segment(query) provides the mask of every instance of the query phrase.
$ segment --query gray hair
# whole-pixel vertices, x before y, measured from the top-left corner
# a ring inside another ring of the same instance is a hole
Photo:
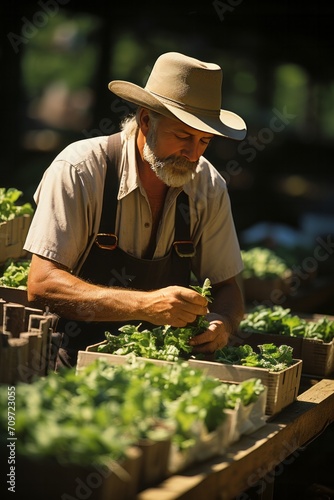
[[[126,138],[129,138],[133,136],[137,133],[139,127],[138,122],[139,124],[139,113],[142,108],[139,106],[136,112],[137,113],[126,116],[121,123],[120,126],[121,131],[125,134]],[[149,116],[153,124],[154,130],[158,121],[162,115],[152,110],[148,110]]]
[[[136,135],[138,129],[138,125],[136,115],[128,115],[128,116],[124,118],[120,125],[120,127],[121,131],[125,133],[126,138],[129,138]]]

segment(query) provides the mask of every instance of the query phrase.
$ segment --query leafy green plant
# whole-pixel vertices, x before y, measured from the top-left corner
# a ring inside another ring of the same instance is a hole
[[[110,425],[116,412],[117,403],[113,404],[108,401],[108,394],[102,394],[102,387],[106,391],[106,384],[99,386],[97,373],[94,381],[87,373],[87,379],[84,375],[76,375],[75,369],[65,371],[60,374],[50,373],[47,377],[38,379],[32,384],[20,383],[16,385],[16,422],[15,435],[17,439],[17,451],[18,455],[34,458],[42,457],[54,459],[61,463],[88,464],[95,462],[104,462],[106,458],[118,460],[124,457],[126,448],[133,442],[133,431],[130,427],[126,432],[120,432],[116,420],[114,425]],[[6,409],[5,401],[7,388],[3,385],[0,389],[0,407]],[[1,436],[6,436],[5,419],[1,418]]]
[[[101,463],[111,459],[120,461],[125,455],[128,447],[134,445],[144,438],[159,439],[170,437],[181,450],[188,448],[198,440],[198,430],[201,426],[209,432],[215,429],[225,420],[225,408],[233,408],[238,401],[245,405],[255,400],[265,388],[259,380],[246,381],[233,389],[233,384],[222,384],[220,380],[206,376],[202,370],[192,368],[186,362],[158,365],[131,355],[123,365],[112,365],[100,358],[79,371],[66,368],[57,373],[52,372],[46,377],[37,379],[30,384],[19,382],[16,386],[16,421],[17,455],[33,458],[51,458],[61,463],[84,464]],[[0,448],[6,450],[8,386],[2,385],[0,389]]]
[[[321,340],[324,342],[331,342],[334,337],[334,321],[325,316],[316,320],[307,320],[295,314],[292,314],[290,309],[277,305],[270,307],[259,305],[249,312],[246,316],[240,323],[239,327],[241,331],[247,332],[279,334],[287,336]]]
[[[16,261],[10,260],[5,263],[3,273],[0,279],[0,286],[11,287],[21,289],[27,289],[27,284],[28,276],[30,268],[31,260],[26,260]]]
[[[194,289],[196,291],[202,296],[207,298],[208,302],[212,302],[212,298],[211,291],[212,288],[210,280],[207,278],[206,278],[203,283],[202,287],[200,286],[190,285],[190,287]]]
[[[32,215],[33,211],[32,205],[30,203],[26,203],[22,205],[18,205],[16,204],[19,198],[22,196],[23,192],[15,188],[0,188],[0,221],[5,222],[25,214]]]
[[[209,323],[204,316],[198,316],[194,322],[184,327],[177,328],[166,325],[154,328],[151,330],[146,329],[140,330],[141,324],[137,325],[126,325],[119,328],[120,334],[116,335],[109,332],[105,333],[107,343],[98,346],[98,352],[103,352],[112,353],[118,355],[125,355],[132,353],[138,356],[154,359],[160,359],[170,361],[175,361],[181,357],[185,358],[191,353],[192,348],[189,344],[190,338],[203,332],[208,328]],[[207,278],[204,282],[202,287],[198,286],[190,286],[196,291],[206,298],[210,302],[212,301],[211,292],[211,281]]]
[[[268,369],[271,371],[280,371],[285,369],[294,363],[293,356],[293,348],[286,345],[277,346],[272,343],[258,345],[259,352],[254,351],[252,347],[247,344],[239,346],[227,346],[215,352],[215,361],[226,364],[232,364],[255,367],[259,367]]]
[[[242,273],[243,278],[247,279],[255,277],[261,279],[271,279],[279,277],[280,278],[287,276],[291,274],[286,261],[275,253],[274,251],[264,247],[254,247],[250,249],[241,251],[242,258],[244,265],[244,269]]]
[[[320,318],[316,321],[310,321],[306,322],[305,329],[305,338],[322,340],[324,342],[331,342],[334,338],[334,321],[330,319],[326,317]]]
[[[252,403],[256,401],[259,396],[264,390],[264,386],[260,379],[254,378],[250,378],[238,384],[224,384],[226,392],[226,407],[234,410],[240,401],[245,407]]]

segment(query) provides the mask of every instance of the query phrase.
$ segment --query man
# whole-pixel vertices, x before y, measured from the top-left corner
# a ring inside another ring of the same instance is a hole
[[[242,296],[235,277],[243,268],[225,181],[218,172],[203,156],[214,135],[242,141],[246,134],[245,122],[234,113],[221,109],[222,71],[218,65],[202,61],[174,52],[161,55],[156,61],[145,88],[123,81],[110,81],[109,88],[114,94],[137,105],[136,115],[123,123],[121,134],[82,140],[70,145],[61,152],[46,171],[34,196],[37,206],[24,248],[32,254],[28,285],[28,299],[47,307],[61,317],[58,330],[62,333],[61,355],[64,364],[75,365],[77,350],[103,340],[106,329],[115,333],[121,324],[138,322],[149,325],[168,325],[181,327],[193,322],[198,315],[207,315],[210,325],[207,331],[190,340],[194,353],[211,353],[225,345],[242,318],[243,312]],[[201,283],[207,278],[211,280],[213,300],[211,304],[189,286],[191,275]]]

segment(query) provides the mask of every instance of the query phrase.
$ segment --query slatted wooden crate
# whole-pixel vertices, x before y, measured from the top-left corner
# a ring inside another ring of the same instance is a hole
[[[229,365],[216,362],[212,362],[199,360],[189,360],[189,364],[194,367],[202,369],[207,374],[228,382],[241,382],[250,378],[259,378],[267,388],[266,415],[272,417],[278,413],[284,408],[296,400],[298,394],[300,383],[302,368],[302,361],[298,359],[294,359],[294,364],[287,368],[278,372],[274,372],[264,368],[243,366],[239,365]]]
[[[169,447],[168,443],[164,445],[156,443],[153,449],[149,450],[148,463],[156,456],[156,462],[153,472],[149,473],[149,469],[142,473],[142,481],[148,485],[152,482],[153,477],[161,476],[173,474],[185,469],[196,462],[199,463],[212,457],[226,453],[229,446],[243,435],[250,433],[265,425],[268,417],[265,415],[265,411],[267,400],[267,386],[256,402],[250,404],[248,408],[241,406],[233,410],[227,410],[225,419],[219,428],[209,433],[199,434],[197,442],[187,450],[179,450],[172,441],[169,456],[165,457]],[[129,361],[129,356],[124,356],[100,352],[97,351],[98,347],[106,343],[105,341],[87,347],[85,351],[78,351],[77,372],[79,373],[87,366],[94,362],[98,359],[106,361],[112,365],[123,365]],[[155,359],[139,358],[159,366],[173,364],[173,361],[168,361]],[[233,383],[238,383],[238,381],[231,380],[227,381]],[[159,458],[157,454],[160,449]],[[166,457],[168,467],[166,468]],[[164,446],[164,453],[162,446]]]
[[[26,214],[8,221],[0,223],[0,265],[4,264],[9,259],[16,259],[26,257],[27,253],[23,248],[24,243],[31,223],[32,217]]]
[[[275,373],[265,369],[259,368],[255,368],[232,365],[227,366],[216,362],[212,362],[193,360],[188,360],[189,365],[203,370],[209,375],[224,381],[233,383],[237,383],[253,377],[261,379],[264,385],[268,387],[267,394],[266,415],[273,415],[279,412],[283,408],[295,400],[298,393],[301,375],[301,368],[302,362],[299,360],[295,360],[295,364],[289,368],[281,372]],[[103,345],[107,342],[105,341],[87,347],[85,351],[79,351],[78,355],[77,368],[78,371],[98,359],[103,359],[112,364],[124,364],[127,360],[127,356],[123,356],[100,352],[97,351],[99,345]],[[156,364],[170,364],[174,362],[169,361],[150,359],[149,361]]]
[[[240,329],[235,338],[234,344],[248,344],[255,348],[261,344],[272,343],[278,346],[283,345],[287,345],[293,347],[293,356],[297,359],[303,360],[302,369],[302,374],[320,377],[325,377],[334,373],[334,340],[326,343],[320,340],[306,339],[299,337],[294,337],[266,332],[261,333],[255,332],[248,332]],[[325,317],[332,321],[334,320],[334,316],[318,314],[300,315],[309,321],[317,321]]]
[[[44,376],[48,373],[51,351],[51,338],[55,319],[54,315],[47,315],[40,309],[26,307],[21,304],[0,300],[0,318],[1,322],[0,341],[0,383],[14,384],[21,381],[30,383],[34,377],[40,376]]]
[[[20,478],[16,485],[15,495],[20,499],[26,498],[27,492],[35,500],[46,500],[44,498],[63,499],[86,498],[92,500],[104,500],[108,499],[123,500],[135,500],[138,492],[138,487],[142,463],[140,450],[137,446],[128,449],[127,457],[119,462],[110,461],[105,463],[86,466],[75,464],[61,464],[51,459],[34,459],[27,457],[17,457],[17,474]]]
[[[272,343],[278,346],[281,345],[290,345],[293,349],[293,356],[303,361],[302,372],[305,375],[312,375],[321,377],[325,377],[334,373],[334,341],[327,343],[319,340],[305,339],[283,335],[267,333],[252,333],[248,336],[245,336],[243,331],[238,338],[243,338],[245,342],[255,348],[260,344]]]
[[[5,302],[11,302],[20,304],[24,306],[29,306],[29,303],[26,289],[22,289],[11,287],[4,286],[0,286],[0,301],[1,299]]]

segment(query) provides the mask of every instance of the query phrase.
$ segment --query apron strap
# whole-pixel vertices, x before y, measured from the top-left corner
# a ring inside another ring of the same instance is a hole
[[[181,191],[177,198],[176,202],[175,223],[175,232],[173,246],[176,253],[179,257],[193,257],[195,254],[195,248],[194,244],[190,239],[190,221],[191,223],[189,204],[189,198],[187,194],[183,191]]]
[[[104,189],[102,211],[99,230],[99,233],[106,234],[114,234],[115,230],[115,222],[117,210],[117,200],[119,188],[118,165],[120,164],[122,152],[121,133],[119,132],[109,136],[108,140],[107,155],[107,168]]]

